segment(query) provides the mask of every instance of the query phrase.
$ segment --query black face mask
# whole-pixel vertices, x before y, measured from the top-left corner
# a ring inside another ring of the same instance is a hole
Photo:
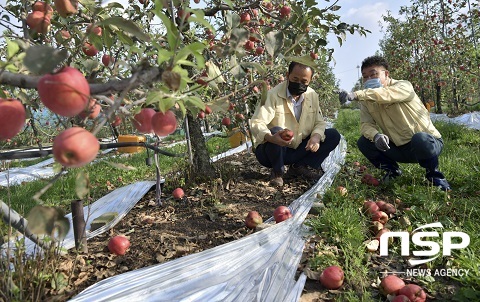
[[[288,88],[289,92],[293,95],[298,96],[306,92],[308,85],[306,85],[302,83],[293,82],[289,81]]]

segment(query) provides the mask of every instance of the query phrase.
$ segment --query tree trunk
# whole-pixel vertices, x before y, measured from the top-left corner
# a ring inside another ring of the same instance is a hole
[[[436,113],[440,114],[444,112],[442,112],[441,101],[441,85],[440,87],[437,83],[436,88]]]
[[[187,116],[190,136],[193,154],[193,164],[190,177],[193,182],[199,181],[202,182],[202,181],[214,179],[218,177],[217,173],[210,159],[210,155],[207,149],[206,142],[202,133],[200,124],[198,119],[194,118],[191,112],[187,112]]]

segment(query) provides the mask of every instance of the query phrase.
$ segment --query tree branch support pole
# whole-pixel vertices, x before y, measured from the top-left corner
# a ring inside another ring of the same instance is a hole
[[[189,164],[192,165],[193,165],[193,156],[191,143],[190,136],[190,132],[188,119],[189,118],[185,117],[184,122],[185,133],[187,145],[188,153]]]
[[[72,218],[73,227],[75,244],[76,250],[83,253],[88,253],[88,250],[86,234],[86,225],[84,217],[83,204],[82,200],[75,200],[71,202]]]
[[[39,246],[44,249],[50,248],[50,245],[42,240],[37,236],[29,231],[27,227],[28,223],[26,219],[19,214],[2,201],[0,199],[0,211],[2,218],[7,225],[11,225],[15,229],[21,233],[26,237]]]

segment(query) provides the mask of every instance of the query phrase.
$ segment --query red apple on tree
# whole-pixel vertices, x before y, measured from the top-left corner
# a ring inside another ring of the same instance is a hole
[[[247,228],[253,229],[258,225],[264,222],[260,214],[256,211],[250,211],[247,215],[245,220],[245,224]]]
[[[222,126],[223,125],[227,127],[231,125],[231,121],[230,118],[226,117],[225,116],[222,120],[221,124],[222,122]]]
[[[96,26],[92,28],[93,24],[89,24],[87,27],[87,34],[91,32],[92,33],[98,36],[102,36],[103,31],[101,27],[100,26]]]
[[[90,90],[89,84],[81,72],[74,68],[66,66],[54,74],[46,74],[40,78],[37,85],[37,89],[41,100],[44,105],[53,112],[63,116],[70,117],[77,115],[85,109],[89,100]]]
[[[154,133],[159,136],[166,136],[172,133],[176,130],[177,126],[177,122],[175,114],[170,110],[169,110],[164,113],[162,112],[156,112],[152,117],[152,125]]]
[[[49,30],[50,28],[50,24],[51,24],[49,15],[42,11],[33,11],[27,15],[26,22],[27,25],[33,32],[38,33],[46,34]]]
[[[278,206],[274,211],[273,215],[276,222],[277,223],[281,222],[292,217],[292,216],[291,212],[289,208],[285,206]]]
[[[201,111],[197,114],[197,116],[199,119],[204,119],[205,117],[205,113],[203,110]]]
[[[251,19],[250,14],[246,12],[245,12],[240,15],[240,19],[241,23],[245,23],[250,21]]]
[[[255,51],[255,54],[258,55],[262,55],[264,52],[264,48],[260,46],[258,46]]]
[[[288,18],[289,17],[291,12],[291,8],[288,6],[283,6],[280,10],[280,17],[284,19],[284,18]]]
[[[310,56],[313,60],[317,60],[319,57],[320,56],[316,53],[312,51],[311,53],[310,51]]]
[[[185,194],[184,193],[183,189],[181,188],[177,188],[172,192],[172,196],[176,199],[179,200],[183,198]]]
[[[90,119],[95,119],[99,114],[101,110],[101,106],[98,104],[97,103],[95,99],[90,99],[88,107],[83,111],[79,114],[79,117],[83,119],[87,118],[88,117]]]
[[[255,43],[252,41],[248,40],[245,44],[245,46],[244,46],[247,51],[253,50],[255,47]]]
[[[320,282],[325,288],[330,289],[337,289],[341,287],[343,283],[344,277],[344,273],[342,269],[338,266],[330,266],[323,270],[323,271],[320,276]]]
[[[0,141],[9,139],[13,137],[19,133],[23,128],[25,124],[26,114],[25,109],[23,105],[19,100],[13,99],[4,99],[0,98]]]
[[[121,123],[122,121],[120,117],[118,116],[114,116],[113,121],[112,120],[111,125],[114,127],[118,127]]]
[[[102,61],[103,65],[107,67],[109,66],[112,61],[113,63],[113,61],[110,55],[106,54],[105,53],[102,57]]]
[[[110,239],[108,243],[108,248],[111,253],[118,255],[124,255],[130,246],[130,241],[125,236],[119,235]]]
[[[84,44],[82,48],[83,52],[88,56],[94,56],[98,53],[98,49],[92,44],[88,42],[84,42]]]
[[[53,9],[50,5],[45,2],[41,1],[36,1],[32,6],[32,10],[35,11],[40,11],[50,16],[53,15]]]
[[[205,106],[205,110],[204,110],[207,115],[212,113],[212,109],[207,105]]]
[[[136,129],[141,133],[153,133],[152,121],[152,117],[156,114],[155,110],[151,108],[143,108],[139,113],[135,115],[132,121],[133,124]]]
[[[66,17],[71,14],[73,14],[77,13],[77,4],[75,5],[72,3],[79,3],[77,2],[73,2],[69,0],[54,0],[56,10],[59,14],[61,16],[65,18]]]
[[[74,168],[83,166],[89,163],[95,159],[99,150],[100,145],[96,137],[88,131],[79,127],[73,127],[65,130],[55,137],[52,148],[54,157],[57,162],[66,167]]]

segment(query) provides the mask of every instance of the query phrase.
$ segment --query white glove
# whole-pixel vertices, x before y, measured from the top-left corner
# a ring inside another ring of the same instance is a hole
[[[389,145],[389,139],[387,135],[379,133],[377,133],[374,138],[374,140],[376,148],[380,150],[381,151],[386,151],[390,149]]]

